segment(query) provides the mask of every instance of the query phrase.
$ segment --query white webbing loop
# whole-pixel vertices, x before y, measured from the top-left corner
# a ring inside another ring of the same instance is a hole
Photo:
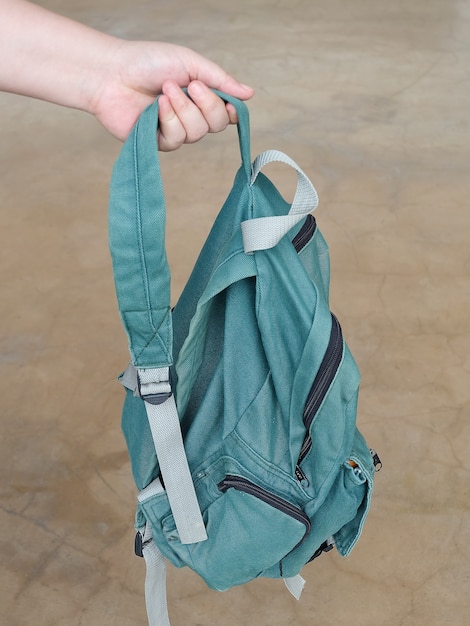
[[[272,162],[283,162],[297,171],[297,189],[289,213],[282,216],[270,216],[250,219],[241,223],[242,233],[245,253],[251,253],[257,250],[264,250],[274,247],[289,230],[294,227],[297,223],[318,206],[318,195],[311,181],[296,163],[284,153],[276,150],[270,150],[260,154],[255,160],[252,167],[251,185],[253,185],[259,173],[264,166]]]
[[[169,368],[137,369],[137,375],[132,371],[135,366],[131,364],[121,378],[121,382],[143,398],[162,477],[165,488],[181,543],[186,544],[199,542],[208,539],[186,456],[176,404],[169,381]],[[131,386],[137,382],[138,388]]]
[[[152,537],[151,525],[147,523],[144,529],[140,530],[142,537],[142,551],[146,563],[145,596],[146,606],[149,626],[170,626],[167,604],[166,583],[166,564],[163,556]]]

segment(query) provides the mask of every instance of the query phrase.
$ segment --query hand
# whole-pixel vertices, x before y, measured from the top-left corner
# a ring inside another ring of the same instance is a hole
[[[121,140],[126,138],[143,109],[154,101],[155,97],[160,94],[159,103],[159,123],[158,142],[160,151],[175,150],[183,144],[196,142],[209,132],[218,132],[224,130],[228,124],[237,122],[237,115],[234,106],[221,100],[210,88],[215,88],[243,100],[253,97],[253,90],[237,81],[217,65],[189,49],[171,44],[152,42],[122,42],[118,40],[119,44],[110,54],[110,60],[101,87],[89,108],[106,129]],[[185,85],[188,89],[189,98],[182,89]]]
[[[188,86],[188,91],[190,98],[185,94],[175,81],[171,80],[164,83],[162,89],[163,95],[159,99],[159,119],[158,142],[160,151],[168,151],[176,149],[185,143],[194,143],[209,133],[224,131],[228,124],[238,123],[237,113],[234,106],[221,100],[210,88],[200,81],[193,81]]]
[[[236,122],[236,113],[233,107],[224,103],[209,88],[215,88],[243,100],[251,98],[254,90],[239,83],[216,64],[185,47],[164,43],[121,40],[54,13],[26,0],[0,0],[0,90],[36,98],[89,112],[96,116],[106,129],[123,141],[127,137],[141,112],[160,95],[160,127],[158,141],[161,150],[173,150],[183,144],[197,141],[207,133],[223,130],[227,124]],[[184,94],[180,87],[188,87],[189,97]]]

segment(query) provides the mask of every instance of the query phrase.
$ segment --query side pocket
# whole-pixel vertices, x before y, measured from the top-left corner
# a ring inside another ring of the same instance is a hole
[[[320,506],[316,508],[315,497],[305,507],[305,512],[311,515],[312,523],[312,531],[299,546],[283,560],[283,575],[287,577],[296,575],[304,565],[318,556],[320,548],[325,551],[329,548],[328,539],[332,537],[339,553],[344,557],[349,554],[360,537],[369,508],[373,488],[374,466],[372,455],[361,434],[356,429],[352,449],[345,461],[337,468],[335,477],[330,486],[327,495]]]
[[[339,553],[343,556],[347,556],[356,544],[362,532],[365,521],[370,508],[375,470],[373,456],[360,432],[356,429],[354,444],[350,458],[343,466],[343,486],[345,497],[348,501],[351,514],[350,518],[334,535],[335,542]]]

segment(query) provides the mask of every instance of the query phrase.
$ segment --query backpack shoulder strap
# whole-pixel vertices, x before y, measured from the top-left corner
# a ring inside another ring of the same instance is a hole
[[[170,273],[165,248],[165,232],[166,212],[156,139],[158,126],[158,100],[143,112],[123,147],[114,167],[110,189],[109,214],[109,238],[119,310],[128,337],[131,365],[121,377],[121,382],[144,400],[147,415],[165,488],[179,535],[182,543],[194,543],[207,538],[184,448],[178,413],[171,385],[169,369],[173,362],[173,334],[170,298]],[[144,532],[144,553],[147,563],[146,595],[149,623],[161,626],[168,623],[165,595],[165,565],[161,554],[152,539],[151,529],[148,524]],[[248,109],[242,102],[217,91],[219,96],[235,105],[239,117],[238,129],[243,168],[248,182],[251,170]],[[153,483],[145,489],[153,489]]]
[[[167,488],[167,494],[182,543],[202,542],[207,537],[185,453],[177,409],[170,382],[169,368],[172,363],[172,324],[170,304],[170,273],[165,250],[165,229],[166,213],[156,140],[158,121],[158,101],[144,111],[124,145],[114,167],[110,190],[109,215],[109,238],[119,310],[128,338],[132,363],[121,381],[143,399],[161,472]]]
[[[166,209],[156,139],[158,124],[158,99],[142,113],[142,114],[124,145],[114,167],[110,188],[109,217],[109,239],[119,311],[128,337],[132,363],[138,368],[158,368],[171,365],[173,361],[172,346],[173,335],[170,302],[170,274],[165,247]],[[236,107],[239,120],[238,127],[242,164],[249,181],[251,173],[249,126],[248,109],[244,103],[223,93],[215,91],[219,96]]]
[[[179,418],[170,380],[170,367],[173,361],[173,333],[170,300],[170,274],[165,247],[166,210],[157,148],[158,104],[157,100],[143,112],[123,147],[114,167],[110,189],[109,214],[109,238],[119,310],[128,338],[132,364],[120,380],[144,401],[160,469],[178,532],[182,543],[196,543],[207,538],[183,444]],[[218,92],[221,97],[235,105],[239,118],[238,128],[243,165],[248,180],[250,175],[250,157],[248,111],[246,106],[240,101]]]
[[[136,367],[150,368],[170,365],[172,361],[172,335],[170,305],[170,274],[165,249],[165,207],[156,142],[156,135],[158,115],[158,103],[154,102],[141,116],[121,150],[113,170],[110,188],[109,215],[109,239],[119,311],[128,337],[131,359]]]

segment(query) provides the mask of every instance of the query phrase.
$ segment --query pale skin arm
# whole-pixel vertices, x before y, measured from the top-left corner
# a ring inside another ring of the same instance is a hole
[[[159,146],[162,151],[174,150],[183,144],[197,141],[209,132],[218,132],[237,120],[234,106],[225,103],[212,92],[212,87],[243,100],[253,97],[253,89],[237,81],[216,64],[187,48],[171,44],[156,42],[126,41],[95,30],[24,0],[0,0],[0,90],[26,96],[85,111],[95,116],[108,131],[121,140],[126,138],[142,110],[161,94],[159,102]],[[180,87],[188,87],[189,99]]]

